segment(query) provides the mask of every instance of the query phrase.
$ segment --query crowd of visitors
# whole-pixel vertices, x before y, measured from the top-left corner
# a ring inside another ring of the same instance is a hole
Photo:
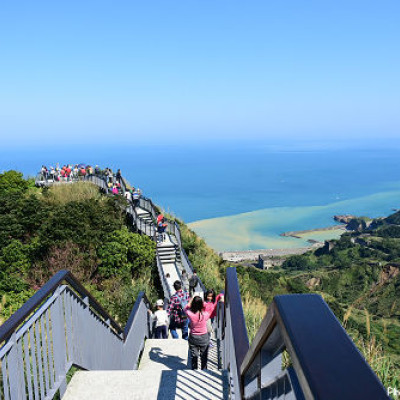
[[[218,302],[223,302],[224,300],[222,293],[217,296],[213,289],[207,290],[204,295],[204,301],[201,295],[195,295],[189,296],[187,289],[183,286],[181,281],[177,280],[173,284],[175,292],[170,298],[167,308],[164,311],[164,304],[163,300],[157,300],[156,305],[157,311],[153,314],[149,309],[149,312],[152,317],[154,325],[154,334],[155,338],[168,338],[168,328],[173,339],[178,339],[179,335],[177,331],[180,330],[182,339],[188,340],[192,369],[197,369],[199,358],[200,358],[201,369],[207,369],[208,357],[208,349],[212,347],[211,338],[213,329],[211,324],[216,315]],[[191,278],[195,275],[198,279],[197,274],[193,274]]]
[[[141,194],[141,189],[132,187],[131,189],[126,188],[124,194],[122,188],[122,174],[119,168],[115,174],[111,168],[107,167],[103,170],[97,164],[94,168],[90,165],[84,164],[66,164],[61,167],[58,162],[55,167],[53,166],[48,167],[43,164],[40,173],[40,180],[48,183],[61,182],[73,182],[86,179],[86,177],[95,176],[105,179],[109,192],[115,195],[122,194],[127,198],[128,202],[132,202],[134,206],[138,206]]]
[[[94,175],[98,166],[94,169],[92,166],[84,164],[74,164],[76,165],[69,164],[63,165],[61,168],[58,162],[55,167],[53,166],[48,167],[43,164],[40,172],[42,180],[55,182],[66,181],[70,181],[82,179],[86,176]]]

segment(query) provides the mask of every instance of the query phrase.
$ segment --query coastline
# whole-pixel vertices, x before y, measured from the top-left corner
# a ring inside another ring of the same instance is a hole
[[[318,228],[306,230],[296,231],[291,231],[285,232],[280,234],[280,236],[289,237],[300,238],[305,235],[310,234],[312,234],[318,232],[324,232],[328,231],[341,230],[345,231],[346,229],[346,224],[339,224],[341,225],[336,225],[322,228]]]
[[[219,253],[222,258],[226,261],[234,262],[249,261],[254,261],[258,260],[259,256],[272,257],[277,257],[277,258],[303,254],[309,251],[318,249],[324,245],[324,241],[319,241],[311,239],[308,239],[310,246],[294,248],[259,249],[253,250],[224,251]],[[345,223],[340,225],[337,225],[319,228],[297,231],[290,231],[280,234],[280,236],[291,237],[298,239],[303,239],[308,236],[318,232],[335,231],[340,230],[344,232],[346,231],[346,227]]]
[[[222,260],[230,262],[253,261],[258,261],[259,256],[274,257],[278,258],[283,257],[294,255],[299,255],[318,248],[323,246],[323,243],[315,243],[309,247],[293,248],[271,249],[245,250],[246,251],[232,251],[220,252],[219,255],[224,259]]]
[[[334,215],[368,215],[371,219],[386,215],[399,203],[400,190],[392,190],[362,197],[350,199],[319,206],[275,207],[262,209],[224,217],[219,217],[196,221],[188,224],[189,228],[196,232],[200,237],[204,238],[209,245],[218,252],[226,253],[260,249],[293,249],[310,247],[310,243],[323,242],[327,240],[338,239],[345,231],[342,227],[331,220]],[[283,237],[282,232],[286,233]]]

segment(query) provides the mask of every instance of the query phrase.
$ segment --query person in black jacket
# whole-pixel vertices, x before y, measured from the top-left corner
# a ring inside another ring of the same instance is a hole
[[[197,275],[197,271],[198,270],[194,269],[193,273],[189,279],[189,291],[190,297],[192,297],[195,291],[195,289],[199,281],[199,279]]]

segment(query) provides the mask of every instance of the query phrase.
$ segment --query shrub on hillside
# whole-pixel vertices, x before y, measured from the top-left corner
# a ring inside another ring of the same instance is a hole
[[[299,270],[308,270],[314,268],[315,266],[311,261],[307,255],[295,255],[286,259],[282,265],[283,270],[284,269]]]
[[[99,268],[99,273],[104,277],[118,276],[129,279],[133,276],[136,269],[140,269],[147,266],[151,266],[154,262],[155,250],[155,245],[153,241],[146,236],[142,236],[135,233],[129,232],[127,228],[123,227],[122,229],[114,231],[107,239],[103,245],[97,251],[98,255],[101,260]]]

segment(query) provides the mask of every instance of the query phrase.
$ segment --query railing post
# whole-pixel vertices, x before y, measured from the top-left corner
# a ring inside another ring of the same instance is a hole
[[[54,357],[55,371],[56,382],[60,382],[59,389],[61,399],[66,390],[66,341],[64,323],[64,314],[63,310],[62,299],[60,295],[61,287],[58,287],[56,291],[57,294],[57,298],[54,304],[52,312],[52,318],[53,348]]]
[[[8,356],[7,361],[9,372],[9,380],[10,396],[11,400],[18,400],[26,397],[24,385],[24,378],[22,353],[23,352],[19,351],[16,337],[15,331],[12,335],[10,340],[14,343],[12,345]]]

